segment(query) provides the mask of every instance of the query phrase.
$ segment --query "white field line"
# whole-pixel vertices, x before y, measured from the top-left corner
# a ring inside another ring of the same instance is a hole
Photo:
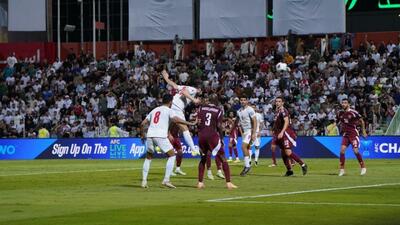
[[[400,207],[400,204],[393,204],[387,203],[389,204],[369,203],[350,203],[330,202],[290,202],[262,201],[224,201],[222,202],[236,203],[255,204],[281,204],[300,205],[324,205],[343,206],[371,206],[376,207],[374,206],[383,207]]]
[[[114,169],[107,169],[89,170],[80,170],[62,171],[55,171],[37,172],[26,173],[10,174],[0,174],[0,177],[20,176],[41,175],[54,174],[58,174],[77,173],[95,172],[99,172],[118,171],[137,170],[143,168],[116,168]]]
[[[80,170],[60,171],[56,171],[36,172],[27,173],[7,174],[0,174],[0,177],[22,176],[40,175],[57,174],[79,173],[98,172],[104,172],[121,171],[140,170],[143,168],[141,167],[139,168],[121,168],[107,169],[87,170]],[[166,167],[152,167],[149,169],[163,169]],[[193,167],[195,166],[185,166],[186,168]]]
[[[235,200],[248,199],[252,199],[266,197],[280,196],[291,195],[308,193],[323,192],[335,191],[342,190],[346,190],[364,188],[369,188],[378,187],[389,186],[400,185],[400,183],[386,183],[382,184],[367,185],[355,186],[343,187],[331,188],[319,189],[300,191],[290,192],[276,193],[259,195],[251,196],[244,196],[227,198],[223,198],[206,200],[208,202],[226,202]]]

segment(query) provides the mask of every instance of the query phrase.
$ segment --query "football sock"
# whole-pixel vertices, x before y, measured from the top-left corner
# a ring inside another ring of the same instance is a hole
[[[233,150],[236,157],[237,159],[239,156],[238,151],[236,146],[232,148],[234,149]]]
[[[291,155],[290,156],[290,157],[302,166],[304,165],[304,163],[297,154],[292,151]]]
[[[345,163],[345,154],[344,153],[340,153],[340,168],[343,169],[344,169]]]
[[[276,152],[274,151],[272,151],[272,158],[273,164],[277,165],[275,164],[277,164],[276,161]]]
[[[286,154],[285,151],[281,151],[281,153],[282,159],[288,171],[291,170],[292,170],[291,164],[289,158]]]
[[[222,166],[224,173],[226,181],[226,182],[230,182],[230,169],[228,164],[226,160],[222,160],[223,159],[222,157],[224,153],[223,152],[217,155],[217,156],[220,160],[221,161],[222,161]]]
[[[222,169],[222,165],[221,158],[219,157],[215,157],[215,161],[217,169],[217,170],[221,170]]]
[[[150,168],[151,160],[150,160],[146,158],[143,165],[142,175],[142,179],[147,181],[148,173]]]
[[[205,168],[206,160],[207,162],[206,156],[202,156],[201,159],[200,163],[199,161],[198,172],[198,180],[199,182],[203,182],[204,172],[205,172]]]
[[[230,157],[232,157],[233,151],[233,147],[229,147],[229,153]]]
[[[211,166],[211,154],[207,154],[206,163],[207,169],[210,170]]]
[[[250,148],[249,153],[249,159],[251,162],[252,156],[252,150]]]
[[[250,160],[249,156],[245,156],[244,159],[245,167],[250,167]]]
[[[187,130],[183,132],[183,136],[185,141],[192,151],[194,151],[196,149],[192,138],[189,131]]]
[[[260,150],[261,149],[257,148],[255,150],[255,161],[258,161],[260,152]]]
[[[174,165],[176,158],[176,156],[172,156],[170,157],[169,157],[166,164],[166,168],[165,173],[164,182],[168,182],[170,181],[170,177],[173,170]]]
[[[361,167],[362,168],[364,168],[365,167],[364,162],[360,153],[359,152],[354,154],[356,155],[356,156],[358,160]]]
[[[182,158],[183,154],[182,151],[177,151],[176,158],[176,166],[179,168],[181,166],[182,160],[183,156]]]

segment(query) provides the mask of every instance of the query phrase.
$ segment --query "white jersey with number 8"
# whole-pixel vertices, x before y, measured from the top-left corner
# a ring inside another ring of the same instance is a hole
[[[174,110],[172,110],[166,106],[159,106],[151,111],[147,116],[146,118],[150,123],[147,133],[147,137],[154,137],[167,138],[168,136],[168,130],[170,122],[170,119],[174,117],[175,115],[173,111]]]

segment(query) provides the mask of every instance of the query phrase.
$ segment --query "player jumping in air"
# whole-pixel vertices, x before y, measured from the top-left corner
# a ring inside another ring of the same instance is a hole
[[[294,131],[291,126],[291,123],[288,110],[284,106],[284,101],[282,97],[276,97],[275,101],[276,107],[276,111],[274,120],[272,145],[278,146],[281,150],[282,159],[287,169],[285,176],[290,176],[294,175],[291,164],[290,159],[291,158],[298,162],[302,169],[303,175],[307,175],[308,168],[306,164],[292,150],[293,147],[296,147],[296,135]]]
[[[180,129],[178,125],[174,123],[173,122],[170,126],[169,133],[168,137],[172,145],[176,152],[176,166],[175,173],[170,174],[173,176],[174,176],[177,174],[182,175],[186,175],[186,173],[182,171],[181,167],[183,156],[181,141],[179,135]]]
[[[198,171],[199,171],[198,178],[198,183],[197,187],[200,189],[205,188],[203,181],[204,174],[207,157],[209,151],[215,156],[219,158],[222,163],[222,167],[225,175],[226,185],[228,189],[238,188],[230,181],[230,169],[227,161],[225,155],[223,144],[223,130],[221,125],[223,117],[223,111],[217,106],[218,102],[216,94],[210,97],[210,103],[199,107],[198,113],[199,125],[198,123],[199,135],[199,145],[201,153],[201,160],[199,164]]]
[[[194,97],[202,91],[193,87],[177,85],[176,83],[169,79],[169,74],[163,69],[162,74],[165,81],[177,91],[177,92],[173,97],[172,105],[171,108],[180,119],[185,120],[184,109],[192,102],[199,105],[200,99]],[[198,149],[195,146],[187,125],[185,124],[179,124],[180,129],[184,138],[184,139],[189,146],[193,155],[198,155],[199,153]]]
[[[150,122],[146,137],[146,141],[147,151],[146,158],[143,165],[142,178],[142,188],[148,188],[147,179],[148,174],[150,167],[151,161],[157,145],[161,150],[161,151],[167,154],[168,158],[166,166],[165,175],[162,185],[171,188],[176,188],[170,181],[170,177],[173,170],[175,159],[176,159],[174,150],[172,145],[168,138],[168,130],[171,119],[175,123],[188,125],[189,126],[195,125],[195,123],[191,123],[181,119],[179,117],[175,116],[174,111],[170,109],[173,99],[172,95],[167,94],[163,96],[163,105],[156,108],[151,111],[141,123],[142,136],[142,140],[144,140],[144,131],[143,127]]]
[[[367,135],[365,128],[365,123],[361,116],[358,112],[350,108],[350,105],[348,99],[343,99],[341,104],[344,111],[341,112],[338,117],[341,126],[341,130],[343,134],[342,143],[340,151],[340,167],[339,176],[343,176],[345,173],[344,165],[345,167],[345,151],[349,144],[351,144],[353,148],[353,151],[359,162],[361,169],[360,175],[365,175],[367,170],[365,164],[359,151],[360,144],[359,133],[357,129],[357,125],[361,125],[363,135],[366,139]]]

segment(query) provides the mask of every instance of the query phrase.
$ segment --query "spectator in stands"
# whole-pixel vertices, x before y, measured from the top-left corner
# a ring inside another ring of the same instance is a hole
[[[177,61],[171,58],[165,51],[158,56],[150,49],[141,48],[142,53],[136,55],[130,52],[115,54],[96,62],[89,54],[71,55],[63,61],[59,60],[49,64],[25,61],[18,58],[12,68],[8,65],[3,69],[0,81],[0,94],[1,102],[0,125],[2,137],[32,136],[38,129],[39,124],[45,125],[52,137],[95,137],[108,136],[107,121],[115,120],[117,126],[134,136],[138,134],[137,127],[145,115],[158,103],[163,93],[175,91],[159,78],[158,69],[165,64],[173,79],[182,84],[187,84],[202,88],[205,95],[217,92],[226,111],[240,107],[235,97],[243,93],[249,96],[252,102],[262,108],[267,127],[271,127],[274,115],[271,103],[277,95],[285,97],[299,135],[328,134],[327,128],[332,120],[336,119],[336,107],[343,98],[348,98],[352,104],[367,120],[369,131],[373,132],[380,124],[389,122],[400,103],[400,76],[398,70],[399,46],[390,43],[378,48],[366,38],[357,51],[347,45],[345,37],[341,47],[340,37],[335,35],[330,42],[339,40],[337,47],[331,44],[331,54],[322,57],[318,51],[312,50],[302,53],[296,49],[297,54],[286,54],[286,46],[284,37],[271,47],[266,47],[263,55],[240,54],[241,46],[236,46],[229,40],[224,44],[223,51],[210,58],[193,53],[190,58]],[[286,60],[292,71],[285,73],[278,73],[275,68],[276,63]]]
[[[326,127],[326,135],[329,136],[338,136],[339,134],[339,129],[335,121],[336,120],[332,120],[328,123],[330,124]]]

